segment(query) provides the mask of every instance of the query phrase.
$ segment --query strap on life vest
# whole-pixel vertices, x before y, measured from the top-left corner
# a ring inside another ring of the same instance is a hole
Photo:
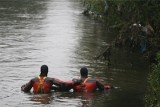
[[[89,78],[89,77],[85,79],[83,83],[84,85],[86,83]]]
[[[42,77],[38,76],[39,82],[38,88],[37,88],[36,92],[39,93],[44,93],[44,82],[47,77],[40,78]]]
[[[81,85],[82,90],[84,90],[85,84],[89,78],[90,77],[86,78],[82,84]]]

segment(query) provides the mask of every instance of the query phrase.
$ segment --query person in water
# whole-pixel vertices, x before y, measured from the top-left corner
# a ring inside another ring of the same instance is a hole
[[[68,90],[73,89],[73,92],[94,92],[98,90],[103,91],[105,89],[109,89],[114,88],[110,85],[107,85],[105,86],[96,79],[94,78],[88,77],[88,69],[86,67],[82,67],[80,70],[80,78],[75,78],[71,80],[73,81],[67,82],[63,82],[65,83],[65,87],[66,90],[63,89],[65,88],[58,87],[53,87],[52,89],[56,90],[57,91],[70,91]]]
[[[98,79],[88,77],[88,69],[86,67],[82,67],[80,70],[80,78],[78,79],[73,79],[72,81],[76,83],[78,85],[73,85],[73,90],[76,92],[93,92],[97,90],[102,90],[102,92],[105,88],[105,86],[97,80]]]
[[[55,88],[51,86],[54,85],[60,87],[61,90],[66,91],[64,90],[69,90],[70,88],[71,86],[72,88],[73,82],[69,84],[65,82],[58,79],[54,78],[47,77],[48,71],[48,67],[47,65],[43,65],[42,64],[41,69],[40,75],[30,80],[27,84],[23,85],[22,84],[21,90],[25,92],[30,92],[30,91],[33,86],[33,92],[36,93],[50,93],[52,89],[53,91],[54,89]]]

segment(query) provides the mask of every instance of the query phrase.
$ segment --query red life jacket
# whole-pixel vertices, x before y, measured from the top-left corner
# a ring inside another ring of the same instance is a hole
[[[81,85],[74,86],[74,91],[77,92],[91,92],[96,91],[97,87],[96,82],[91,82],[90,83],[89,78],[86,78]]]
[[[38,76],[37,79],[38,77],[38,82],[35,82],[33,86],[33,92],[36,93],[48,93],[49,90],[46,90],[46,86],[45,79],[48,77],[42,77]]]

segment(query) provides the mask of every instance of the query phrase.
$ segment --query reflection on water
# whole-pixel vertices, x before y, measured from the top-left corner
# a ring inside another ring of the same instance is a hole
[[[147,65],[143,59],[139,55],[126,52],[125,50],[113,49],[110,68],[106,67],[106,62],[100,61],[102,60],[95,61],[93,57],[100,53],[109,42],[115,37],[107,32],[105,26],[84,16],[81,14],[82,8],[79,0],[8,0],[0,0],[0,71],[1,75],[0,88],[1,89],[0,104],[5,107],[11,107],[9,106],[20,107],[40,106],[71,107],[125,107],[123,106],[132,107],[144,107],[143,98],[145,91],[146,77],[148,69]],[[47,95],[41,95],[25,94],[20,91],[20,86],[39,74],[40,66],[46,63],[49,67],[49,76],[59,78],[65,80],[69,80],[79,75],[79,69],[84,65],[88,67],[90,76],[95,76],[103,81],[104,84],[112,84],[118,88],[113,90],[109,90],[103,93],[54,93]]]
[[[31,95],[30,97],[30,101],[31,101],[35,102],[33,103],[38,105],[41,104],[50,104],[54,99],[52,94],[41,94],[37,95]]]
[[[55,106],[56,107],[63,107],[61,106],[70,107],[92,107],[96,105],[94,104],[99,104],[103,103],[101,102],[103,98],[108,98],[109,100],[109,95],[108,90],[107,92],[103,92],[87,93],[81,93],[65,92],[55,93],[47,95],[48,94],[36,95],[30,95],[29,99],[31,100],[29,101],[33,101],[33,105],[48,105],[50,104]]]

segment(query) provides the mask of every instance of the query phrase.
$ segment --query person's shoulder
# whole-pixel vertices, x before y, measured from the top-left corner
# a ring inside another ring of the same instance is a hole
[[[72,81],[77,81],[81,82],[83,80],[79,78],[73,78]]]
[[[58,81],[60,80],[56,78],[46,77],[46,80],[52,81],[55,80],[53,81]]]
[[[53,79],[55,78],[47,77],[45,78],[48,79]]]
[[[38,76],[34,77],[30,80],[33,81],[37,81],[38,80]]]
[[[87,80],[88,81],[96,82],[98,80],[94,77],[88,77]]]
[[[75,83],[73,84],[77,84],[77,85],[82,83],[82,80],[77,78],[74,78],[71,80]]]
[[[86,79],[95,80],[97,79],[94,77],[89,77]]]

